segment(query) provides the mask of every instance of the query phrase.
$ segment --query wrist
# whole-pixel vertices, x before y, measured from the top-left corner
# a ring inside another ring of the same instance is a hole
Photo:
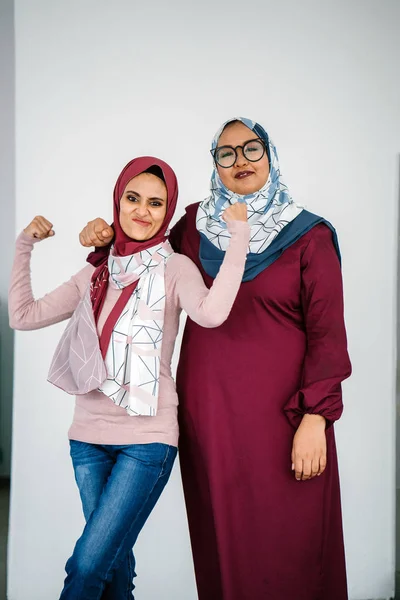
[[[247,220],[240,220],[236,219],[238,220],[231,220],[226,222],[228,231],[231,233],[236,232],[243,231],[247,232],[248,230],[250,233],[250,226]]]
[[[302,422],[310,424],[317,426],[318,425],[324,428],[326,427],[326,420],[322,415],[316,414],[310,414],[308,413],[303,415]]]
[[[17,239],[22,242],[26,242],[32,244],[39,240],[28,233],[27,233],[24,228],[20,233]]]

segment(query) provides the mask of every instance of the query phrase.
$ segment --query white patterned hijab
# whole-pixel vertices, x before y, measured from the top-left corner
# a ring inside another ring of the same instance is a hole
[[[287,187],[282,180],[276,147],[262,126],[255,122],[245,118],[237,117],[225,122],[215,136],[212,143],[212,151],[216,148],[220,137],[223,131],[228,124],[235,121],[240,121],[265,143],[270,165],[270,173],[267,181],[263,188],[252,194],[240,195],[231,191],[222,183],[215,164],[211,179],[211,195],[199,205],[196,221],[198,230],[212,244],[220,250],[226,251],[229,244],[230,235],[226,224],[221,218],[222,214],[227,207],[238,202],[246,203],[248,208],[248,221],[251,227],[251,232],[249,248],[250,253],[259,254],[265,251],[285,226],[295,219],[302,212],[303,208],[292,200]]]

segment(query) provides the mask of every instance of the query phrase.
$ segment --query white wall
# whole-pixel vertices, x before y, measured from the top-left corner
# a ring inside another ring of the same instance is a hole
[[[14,238],[15,222],[15,142],[14,51],[14,5],[12,0],[1,0],[0,5],[0,155],[0,221],[1,225],[0,248],[1,261],[0,278],[0,477],[9,477],[10,473],[12,399],[13,393],[13,344],[14,336],[8,325],[7,294],[12,261],[12,246]]]
[[[201,199],[207,192],[211,163],[208,151],[213,134],[223,120],[237,114],[260,120],[270,131],[278,147],[285,177],[295,198],[333,221],[339,231],[344,260],[347,322],[354,375],[345,386],[346,413],[338,428],[350,594],[352,600],[388,598],[393,594],[394,558],[394,438],[395,300],[397,197],[397,154],[400,150],[400,90],[398,73],[400,8],[397,0],[275,1],[175,1],[134,2],[130,0],[70,0],[65,2],[16,0],[17,154],[17,232],[38,212],[53,220],[57,236],[35,248],[33,266],[35,293],[43,294],[81,267],[86,253],[77,245],[77,232],[90,217],[111,215],[111,191],[120,167],[137,154],[153,153],[172,163],[181,181],[180,214],[184,205]],[[48,330],[17,334],[13,458],[9,600],[54,600],[61,587],[64,563],[83,524],[68,455],[66,433],[72,414],[72,400],[46,383],[46,372],[63,325]],[[137,545],[139,599],[193,600],[195,595],[183,502],[177,471]],[[157,575],[149,565],[156,555]]]

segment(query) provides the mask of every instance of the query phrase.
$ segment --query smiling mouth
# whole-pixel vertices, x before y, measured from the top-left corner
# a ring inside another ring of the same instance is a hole
[[[148,227],[152,224],[151,223],[139,220],[140,219],[132,219],[134,223],[135,223],[143,227]]]
[[[250,171],[240,171],[242,172],[238,172],[235,176],[236,179],[243,179],[248,177],[254,174],[254,172]]]

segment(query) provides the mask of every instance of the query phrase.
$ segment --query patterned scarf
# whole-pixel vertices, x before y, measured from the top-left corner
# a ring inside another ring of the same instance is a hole
[[[265,143],[270,165],[270,173],[267,181],[263,188],[252,194],[244,195],[237,194],[225,187],[220,178],[215,165],[211,179],[211,195],[199,205],[196,222],[198,231],[214,245],[219,250],[226,251],[230,237],[226,223],[221,219],[221,215],[228,206],[238,202],[246,203],[248,207],[248,220],[251,227],[251,232],[249,249],[251,254],[261,254],[269,247],[280,232],[302,212],[303,207],[295,203],[290,196],[287,187],[282,180],[276,148],[262,126],[251,120],[239,117],[231,119],[224,124],[217,133],[212,142],[212,150],[217,147],[219,138],[227,124],[233,121],[240,121],[250,129]]]
[[[107,378],[98,389],[112,399],[114,403],[125,408],[130,415],[141,415],[154,416],[157,412],[157,404],[165,303],[165,265],[173,252],[168,241],[135,255],[120,257],[109,255],[108,264],[110,276],[109,286],[118,289],[122,289],[137,281],[137,285],[113,328],[105,359]]]

